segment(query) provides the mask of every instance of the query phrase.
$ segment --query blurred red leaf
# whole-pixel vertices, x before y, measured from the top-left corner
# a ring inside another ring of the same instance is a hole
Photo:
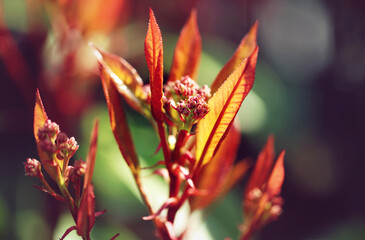
[[[104,61],[99,61],[99,66],[100,72],[104,93],[109,111],[109,115],[112,131],[117,142],[124,159],[133,172],[138,169],[138,157],[134,146],[132,137],[129,129],[128,124],[125,113],[123,107],[121,103],[121,97],[118,92],[116,87],[113,83],[112,77],[108,72],[108,68],[104,66]]]
[[[84,178],[84,191],[86,190],[91,183],[92,176],[93,174],[96,156],[97,147],[98,127],[98,121],[96,121],[94,125],[94,127],[92,131],[90,142],[89,152],[88,153],[86,163],[86,170]]]
[[[80,236],[85,237],[86,240],[90,240],[89,235],[90,232],[95,222],[95,197],[94,193],[93,186],[92,184],[88,184],[84,190],[83,193],[80,203],[80,205],[77,216],[77,224],[76,222],[77,234]]]
[[[212,94],[213,93],[215,93],[218,89],[229,76],[241,63],[244,59],[249,57],[257,47],[257,41],[256,43],[257,35],[258,23],[257,20],[246,35],[245,35],[240,44],[231,58],[221,70],[217,76],[211,87]]]
[[[257,159],[254,170],[246,187],[245,194],[246,196],[252,189],[256,188],[260,189],[268,180],[270,174],[272,170],[272,167],[274,163],[275,152],[274,147],[274,136],[270,135],[268,138],[266,143],[264,147],[261,151]]]
[[[269,198],[273,198],[272,197],[280,194],[282,185],[284,180],[285,175],[284,164],[283,164],[285,152],[284,149],[280,154],[273,169],[270,177],[267,184],[267,191],[266,189]]]
[[[208,103],[209,111],[205,118],[201,119],[198,124],[197,134],[196,157],[198,163],[203,165],[210,161],[220,143],[224,138],[240,107],[243,101],[252,87],[254,80],[258,49],[258,46],[250,57],[244,60],[227,79],[209,101]]]
[[[201,55],[201,39],[197,23],[197,14],[195,9],[191,11],[191,15],[181,31],[175,50],[172,65],[170,72],[169,81],[174,81],[180,79],[184,76],[189,75],[192,79],[196,79]]]
[[[141,78],[138,74],[136,70],[124,59],[118,56],[103,51],[96,47],[91,43],[90,44],[94,51],[95,55],[100,65],[100,71],[103,71],[101,75],[108,78],[115,86],[117,90],[124,98],[132,108],[139,112],[143,114],[143,107],[140,101],[144,101],[147,97],[147,95],[143,89],[143,82]]]

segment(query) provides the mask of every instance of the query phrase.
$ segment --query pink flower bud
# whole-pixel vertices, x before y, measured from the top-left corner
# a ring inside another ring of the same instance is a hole
[[[52,122],[52,121],[48,119],[45,123],[42,129],[46,132],[47,136],[52,139],[52,138],[56,137],[59,133],[60,132],[59,125],[54,122]]]
[[[57,149],[55,145],[50,139],[46,138],[44,139],[42,139],[39,143],[39,145],[42,151],[49,153],[56,153]]]
[[[68,139],[67,135],[63,132],[60,132],[57,137],[56,139],[56,143],[57,145],[61,145],[61,144],[66,142]]]
[[[25,175],[28,176],[34,177],[38,176],[41,172],[41,163],[35,159],[28,158],[26,162],[24,164]]]
[[[190,111],[188,107],[187,106],[185,101],[181,101],[177,103],[177,109],[178,113],[184,116],[188,116],[190,115]]]
[[[84,162],[84,161],[80,159],[81,160],[76,160],[74,164],[75,172],[76,170],[77,175],[82,176],[85,174],[86,170],[86,166],[87,166],[86,162]]]
[[[74,137],[70,137],[72,138],[67,139],[66,146],[66,148],[68,152],[73,154],[76,150],[77,152],[77,150],[79,146],[77,142]]]
[[[198,95],[200,95],[201,96],[203,100],[207,101],[211,96],[211,90],[207,85],[203,85],[203,87],[199,88],[198,91]]]

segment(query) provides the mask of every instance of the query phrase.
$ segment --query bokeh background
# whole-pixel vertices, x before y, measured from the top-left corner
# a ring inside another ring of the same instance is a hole
[[[35,90],[39,88],[48,115],[70,136],[75,136],[81,147],[77,156],[85,159],[89,133],[95,116],[101,120],[98,154],[94,178],[97,208],[109,210],[97,220],[92,239],[107,239],[120,231],[122,239],[153,239],[152,223],[142,221],[140,217],[147,214],[136,194],[135,188],[111,134],[106,107],[95,60],[86,42],[93,41],[98,47],[124,57],[137,69],[144,80],[148,78],[147,66],[144,59],[143,44],[148,22],[148,6],[153,8],[164,38],[165,70],[169,68],[179,32],[193,7],[198,10],[198,22],[203,42],[203,52],[198,82],[209,83],[232,54],[242,38],[256,19],[260,22],[258,41],[260,48],[255,84],[238,116],[242,129],[242,139],[238,159],[257,156],[269,133],[275,134],[277,152],[285,148],[287,152],[285,160],[286,174],[282,194],[285,201],[283,214],[278,221],[267,226],[257,235],[257,239],[356,239],[365,239],[365,139],[365,13],[365,2],[361,0],[229,0],[187,0],[183,1],[165,0],[156,1],[134,0],[58,0],[1,0],[0,8],[0,239],[58,239],[72,221],[64,206],[32,186],[38,182],[24,175],[22,163],[29,157],[37,157],[32,128]],[[206,225],[201,227],[202,239],[222,239],[226,236],[236,239],[238,235],[238,226],[242,219],[241,202],[246,176],[226,198],[215,205],[206,216]],[[131,128],[144,162],[147,166],[156,147],[157,140],[142,118],[130,111]],[[71,235],[68,239],[79,239]],[[156,181],[156,190],[160,184]]]

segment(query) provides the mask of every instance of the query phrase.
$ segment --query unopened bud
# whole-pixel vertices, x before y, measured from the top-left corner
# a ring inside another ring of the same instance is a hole
[[[24,164],[25,175],[28,176],[34,177],[38,176],[38,175],[41,171],[41,163],[35,159],[28,158],[26,162]]]
[[[263,193],[262,192],[259,188],[255,188],[253,189],[249,192],[247,197],[248,199],[253,201],[256,200],[261,197]]]
[[[52,138],[56,137],[59,133],[60,132],[59,125],[54,122],[52,122],[52,121],[48,119],[45,123],[43,127],[43,129],[46,133],[48,137],[52,139]]]
[[[282,210],[282,209],[280,205],[273,205],[270,209],[270,213],[271,217],[275,218],[279,216],[280,214],[281,216]]]
[[[56,144],[59,145],[60,145],[66,142],[68,139],[67,135],[63,132],[60,132],[57,137],[56,140]]]
[[[57,150],[55,145],[50,139],[46,138],[44,139],[42,139],[39,143],[39,145],[42,151],[49,153],[55,153]]]
[[[67,151],[71,153],[73,153],[77,150],[79,146],[77,142],[74,137],[72,137],[68,139],[66,143],[67,147]]]
[[[190,111],[188,107],[187,106],[185,101],[181,101],[177,103],[177,109],[178,113],[182,114],[180,115],[188,116],[190,115]]]
[[[82,176],[85,174],[86,170],[86,166],[87,166],[86,162],[84,162],[84,161],[80,159],[81,160],[76,160],[74,164],[74,167],[77,175]]]

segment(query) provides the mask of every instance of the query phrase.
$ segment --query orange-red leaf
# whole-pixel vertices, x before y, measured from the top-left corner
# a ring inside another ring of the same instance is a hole
[[[163,111],[162,107],[163,85],[163,46],[161,33],[153,12],[150,8],[150,13],[149,24],[147,34],[145,40],[144,46],[145,54],[146,59],[149,70],[150,83],[151,93],[151,108],[152,114],[156,122],[163,122]]]
[[[266,193],[267,193],[269,198],[270,198],[279,194],[280,194],[285,175],[284,164],[283,164],[285,152],[284,149],[280,154],[273,169],[270,177],[268,181],[266,189]]]
[[[107,68],[103,67],[103,63],[99,61],[100,67],[100,72],[104,93],[109,111],[109,115],[111,127],[115,138],[121,152],[126,162],[133,172],[138,168],[138,157],[136,153],[132,137],[128,125],[125,113],[123,107],[121,103],[121,97],[112,81],[111,75],[107,73]]]
[[[244,60],[222,85],[208,103],[209,111],[205,118],[199,121],[198,125],[197,134],[196,157],[198,160],[198,164],[205,164],[211,160],[217,147],[224,138],[224,137],[239,109],[244,99],[252,87],[254,81],[258,47],[249,58]]]
[[[204,208],[213,202],[216,198],[220,196],[222,192],[225,188],[227,183],[228,176],[231,172],[232,168],[236,155],[240,140],[240,133],[233,125],[228,132],[227,137],[223,140],[221,145],[217,152],[210,162],[203,167],[201,171],[197,173],[194,177],[194,181],[198,189],[203,191],[206,194],[203,196],[196,196],[192,198],[191,205],[192,210],[199,208]]]
[[[91,183],[91,181],[94,169],[95,162],[97,149],[98,128],[98,121],[96,121],[94,125],[94,127],[91,134],[89,151],[87,156],[86,165],[87,163],[86,171],[84,177],[84,191]]]
[[[221,70],[217,76],[211,87],[211,89],[212,93],[215,93],[228,76],[233,72],[244,59],[249,57],[253,52],[257,45],[257,41],[256,43],[257,36],[258,22],[256,21],[254,25],[251,28],[249,32],[245,35],[240,44],[231,58]]]
[[[258,157],[252,174],[245,190],[245,194],[247,197],[247,195],[252,189],[257,188],[261,189],[263,185],[267,182],[273,167],[275,154],[274,145],[274,136],[270,135],[268,138],[266,143],[264,147],[261,151]]]
[[[92,184],[89,184],[86,189],[84,189],[82,197],[80,203],[80,205],[77,216],[76,228],[77,232],[78,235],[84,237],[84,236],[88,236],[95,222],[95,197],[94,193],[93,186]]]
[[[147,94],[143,89],[143,82],[141,78],[138,74],[136,70],[124,59],[120,57],[103,51],[94,46],[91,42],[90,45],[94,49],[94,53],[97,59],[100,64],[101,71],[104,71],[104,75],[108,75],[107,77],[112,81],[118,91],[124,98],[132,108],[139,112],[143,113],[143,107],[141,102],[147,98]]]
[[[184,26],[180,34],[175,50],[172,65],[170,72],[169,81],[174,81],[180,79],[184,76],[189,75],[192,79],[196,79],[199,65],[200,61],[202,45],[201,47],[201,38],[198,27],[197,22],[197,14],[195,8],[191,13],[191,14],[188,20]]]
[[[34,134],[36,142],[40,141],[37,134],[39,129],[43,127],[44,123],[48,120],[48,118],[43,105],[40,95],[39,91],[37,88],[36,97],[36,101],[34,111]]]
[[[34,111],[34,125],[33,127],[34,135],[37,145],[37,149],[40,160],[42,162],[42,166],[53,180],[57,181],[57,177],[59,173],[59,169],[58,166],[55,167],[48,163],[49,160],[51,160],[46,152],[42,151],[40,147],[38,135],[38,130],[44,126],[44,124],[48,119],[47,115],[44,108],[40,95],[39,91],[37,88],[36,97],[36,101]],[[44,162],[47,161],[47,163]]]

